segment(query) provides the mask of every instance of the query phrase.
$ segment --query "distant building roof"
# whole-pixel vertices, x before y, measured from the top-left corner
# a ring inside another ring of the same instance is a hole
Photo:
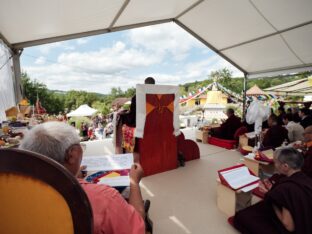
[[[256,85],[254,85],[254,86],[250,88],[250,89],[246,91],[246,95],[249,96],[254,96],[263,95],[267,94]]]
[[[131,98],[126,98],[120,97],[122,98],[117,98],[114,100],[113,100],[111,105],[114,106],[119,105],[117,106],[122,106],[127,102],[131,100]]]

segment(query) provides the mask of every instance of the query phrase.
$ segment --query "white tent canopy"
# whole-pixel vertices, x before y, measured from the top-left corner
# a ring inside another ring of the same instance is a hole
[[[0,37],[12,48],[17,49],[35,45],[99,34],[173,21],[196,37],[206,45],[250,77],[275,75],[308,70],[312,70],[312,50],[311,46],[312,36],[312,0],[306,0],[180,0],[67,0],[32,0],[22,1],[2,0],[0,6]]]
[[[88,116],[92,116],[95,112],[96,114],[97,110],[90,107],[86,104],[79,106],[77,109],[67,114],[67,117],[73,117]]]
[[[281,96],[304,96],[311,95],[312,93],[312,77],[308,78],[306,78],[286,83],[272,87],[265,89],[266,92],[270,94]]]

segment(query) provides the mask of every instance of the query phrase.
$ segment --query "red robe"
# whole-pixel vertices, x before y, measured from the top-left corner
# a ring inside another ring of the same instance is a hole
[[[279,125],[275,125],[270,128],[269,129],[266,133],[264,137],[262,143],[264,148],[265,147],[276,148],[282,145],[282,143],[286,140],[288,140],[288,130],[283,127]]]
[[[218,137],[223,139],[234,140],[234,135],[237,129],[241,127],[242,126],[241,119],[238,117],[234,115],[231,115],[224,123],[223,122],[219,128],[215,128],[212,134],[213,136]]]
[[[312,178],[312,146],[311,141],[311,146],[309,147],[308,148],[304,155],[304,164],[302,168],[302,171],[311,178]]]
[[[234,220],[234,225],[241,233],[260,234],[265,234],[290,233],[284,227],[277,217],[273,208],[273,204],[280,209],[283,207],[289,210],[294,221],[295,227],[295,233],[302,234],[312,234],[312,224],[311,220],[312,214],[312,179],[301,172],[296,172],[292,176],[281,178],[266,195],[263,201],[260,202],[236,213]]]

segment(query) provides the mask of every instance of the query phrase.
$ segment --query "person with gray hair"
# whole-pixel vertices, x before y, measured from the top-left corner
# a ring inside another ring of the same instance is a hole
[[[80,138],[76,131],[73,127],[66,124],[62,124],[62,128],[59,122],[55,122],[51,121],[43,124],[37,125],[30,131],[29,130],[27,134],[21,143],[19,148],[24,149],[42,154],[62,164],[66,163],[65,162],[66,151],[71,147],[80,146]]]
[[[285,148],[279,149],[274,152],[274,164],[276,169],[279,173],[283,175],[290,176],[296,172],[300,171],[302,166],[303,166],[304,160],[302,154],[297,150],[293,148],[287,147]]]
[[[144,225],[145,212],[141,193],[139,183],[143,175],[142,167],[135,162],[130,171],[130,188],[129,203],[126,202],[116,189],[110,187],[103,184],[91,184],[81,179],[78,179],[82,187],[86,193],[90,202],[93,211],[94,231],[95,234],[106,233],[129,233],[136,234],[145,233],[145,223]],[[83,151],[78,134],[73,126],[60,122],[47,122],[34,127],[26,134],[19,147],[21,149],[32,151],[53,159],[61,164],[75,176],[78,174],[80,167]]]
[[[312,233],[312,224],[311,220],[312,214],[312,179],[300,171],[304,161],[302,154],[294,148],[283,148],[274,152],[274,164],[277,171],[284,176],[269,188],[267,193],[265,195],[264,200],[256,204],[236,213],[234,219],[234,227],[243,233],[251,233],[255,234],[266,233],[296,233],[305,234]]]

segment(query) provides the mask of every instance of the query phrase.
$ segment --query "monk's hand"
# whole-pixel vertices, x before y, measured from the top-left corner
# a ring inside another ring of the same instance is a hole
[[[261,181],[259,183],[259,190],[263,193],[265,194],[266,193],[270,190],[267,186],[265,180]]]
[[[259,182],[259,188],[262,193],[266,193],[271,189],[273,185],[268,179],[264,179],[264,180]]]
[[[266,179],[264,179],[263,182],[265,186],[268,190],[272,190],[271,189],[273,185],[273,184],[270,180]]]
[[[139,163],[134,163],[131,168],[130,171],[130,179],[131,183],[138,184],[139,184],[140,181],[143,176],[144,172],[143,173],[143,169]]]
[[[77,175],[78,176],[76,177],[81,179],[85,177],[87,173],[86,174],[86,170],[87,166],[83,165],[82,167],[81,165]]]

